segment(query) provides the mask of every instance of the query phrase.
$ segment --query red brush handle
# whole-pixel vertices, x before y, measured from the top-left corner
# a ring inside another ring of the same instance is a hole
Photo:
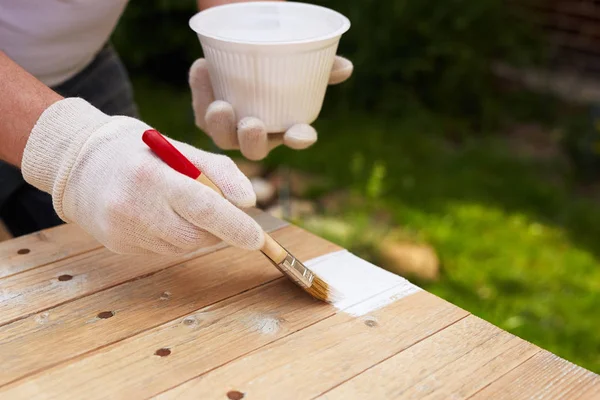
[[[147,130],[142,134],[142,139],[149,147],[152,151],[168,165],[177,171],[200,182],[213,190],[223,197],[223,193],[210,179],[197,168],[178,150],[163,136],[157,130]],[[265,233],[265,243],[261,251],[267,255],[267,257],[277,264],[282,263],[287,255],[287,251],[273,239],[269,235]]]
[[[162,135],[157,131],[152,129],[144,132],[141,139],[147,144],[152,151],[168,165],[175,170],[193,179],[197,179],[202,174],[200,170],[193,164],[176,148]]]

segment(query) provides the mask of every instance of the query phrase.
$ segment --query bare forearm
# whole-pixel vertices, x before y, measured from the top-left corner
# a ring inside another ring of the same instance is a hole
[[[24,148],[32,128],[44,110],[62,97],[39,81],[11,60],[7,55],[0,50],[0,159],[20,167]]]
[[[240,2],[244,2],[253,1],[251,0],[197,0],[199,10],[202,10],[215,6],[223,5],[231,3]],[[268,0],[271,1],[284,1],[282,0]]]

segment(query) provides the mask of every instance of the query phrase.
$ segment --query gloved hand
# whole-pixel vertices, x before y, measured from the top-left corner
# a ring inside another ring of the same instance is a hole
[[[25,180],[34,186],[52,195],[55,209],[63,221],[76,223],[111,250],[118,253],[179,253],[213,245],[222,240],[233,246],[255,250],[260,249],[264,242],[263,230],[253,219],[237,207],[255,206],[256,198],[251,184],[230,159],[224,156],[208,153],[178,141],[170,141],[220,188],[228,200],[224,199],[212,190],[196,181],[175,171],[154,155],[142,140],[142,133],[151,127],[136,119],[123,116],[110,117],[80,98],[67,98],[54,104],[44,111],[30,134],[23,156],[22,171]]]
[[[195,61],[190,69],[189,80],[192,96],[192,104],[195,116],[195,124],[211,137],[217,146],[225,150],[239,149],[244,156],[251,160],[260,160],[267,156],[271,150],[282,144],[294,149],[304,149],[309,147],[317,141],[317,133],[314,128],[307,124],[294,125],[285,132],[279,133],[267,133],[263,122],[257,118],[247,117],[238,121],[233,108],[230,104],[224,101],[215,101],[214,95],[209,76],[207,61],[201,58]],[[331,85],[344,82],[352,75],[353,65],[349,60],[336,55],[329,81]]]

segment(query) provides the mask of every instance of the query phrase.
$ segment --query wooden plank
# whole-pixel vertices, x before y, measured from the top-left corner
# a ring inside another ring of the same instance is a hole
[[[143,398],[178,384],[198,374],[217,367],[245,353],[334,313],[330,305],[312,299],[286,279],[282,278],[263,287],[257,288],[164,325],[94,352],[90,355],[59,367],[55,367],[0,389],[0,398],[50,398],[55,396],[67,399],[126,398]],[[169,349],[170,355],[163,357],[155,355],[158,349]]]
[[[565,30],[573,32],[579,32],[583,35],[598,36],[600,33],[600,21],[588,18],[587,16],[575,15],[556,11],[548,8],[540,7],[525,7],[530,10],[529,17],[532,17],[534,23],[541,24],[552,29]],[[596,8],[597,12],[600,8]]]
[[[403,299],[374,314],[369,321],[379,320],[380,328],[375,329],[363,319],[341,313],[331,316],[335,311],[332,306],[315,300],[305,295],[286,279],[281,278],[263,287],[249,291],[185,317],[99,350],[69,363],[46,370],[0,389],[0,398],[50,398],[56,396],[67,399],[124,398],[143,398],[159,393],[188,380],[194,387],[185,386],[194,398],[224,398],[227,391],[240,389],[239,383],[250,375],[263,375],[273,368],[289,384],[291,379],[298,398],[306,398],[313,386],[334,385],[357,368],[364,368],[387,352],[406,347],[465,316],[466,312],[432,295],[422,292]],[[281,381],[270,379],[255,383],[263,393],[280,393]],[[238,370],[239,363],[249,359],[255,371]],[[197,382],[217,385],[209,394],[196,385]],[[192,379],[211,370],[218,374],[208,373],[205,379]],[[309,363],[308,372],[306,365],[296,365],[299,359]],[[299,371],[294,378],[290,378],[290,371]],[[255,353],[244,356],[257,348]],[[257,398],[267,397],[258,393]],[[329,360],[324,366],[323,359]]]
[[[583,75],[591,74],[597,74],[600,69],[600,56],[597,54],[590,53],[574,49],[563,47],[560,52],[553,56],[552,60],[553,64],[564,68],[568,68],[572,70],[571,72],[581,76],[583,82],[591,80]],[[591,90],[594,90],[592,86]]]
[[[173,267],[148,277],[127,283],[31,316],[0,328],[0,352],[5,360],[0,371],[0,386],[104,346],[181,317],[196,310],[281,277],[281,273],[275,268],[258,252],[243,252],[233,248],[227,248]],[[293,248],[298,258],[307,259],[340,249],[339,247],[295,227],[288,227],[274,233],[275,237]]]
[[[7,229],[5,225],[4,225],[2,221],[0,221],[0,242],[6,241],[7,240],[12,239],[12,235],[11,234]]]
[[[502,399],[512,400],[538,398],[551,399],[600,399],[600,376],[567,361],[547,351],[540,352],[472,397],[473,400]]]
[[[48,264],[103,247],[100,243],[76,225],[72,224],[65,224],[59,226],[9,240],[0,243],[0,279],[30,270],[34,268]],[[246,212],[266,227],[284,226],[288,223],[278,220],[256,208],[250,208]]]
[[[581,51],[592,54],[599,54],[598,47],[600,43],[600,39],[595,39],[590,37],[571,34],[564,32],[553,32],[548,35],[548,38],[551,43],[557,46],[564,47]]]
[[[542,10],[556,14],[573,16],[588,21],[600,22],[600,7],[594,4],[578,1],[574,2],[562,1],[539,1],[529,4],[525,4],[525,6],[533,11],[536,10]],[[523,4],[517,0],[511,0],[510,3],[521,6]]]
[[[430,399],[467,398],[527,360],[540,351],[537,347],[472,315],[370,369],[320,397],[322,399],[345,399],[350,398],[373,399],[411,398]]]
[[[116,254],[104,248],[95,250],[31,270],[26,273],[14,275],[3,279],[0,288],[0,326],[81,297],[95,293],[137,278],[141,276],[155,273],[172,266],[225,247],[224,242],[215,246],[197,251],[181,256],[145,256],[133,255],[127,256]],[[266,231],[272,231],[288,224],[265,213],[255,217]]]
[[[0,243],[0,278],[4,278],[50,263],[102,247],[100,243],[95,240],[79,228],[72,225],[62,225],[57,227],[16,238]]]
[[[548,36],[548,41],[553,45],[562,48],[573,49],[590,54],[599,54],[598,48],[600,33],[600,7],[589,3],[581,2],[576,2],[572,3],[566,2],[541,2],[536,5],[532,5],[529,7],[534,15],[540,18],[534,18],[533,22],[543,27],[544,31]],[[513,5],[518,6],[515,2]]]
[[[239,391],[248,399],[280,398],[299,399],[312,398],[355,376],[373,365],[411,346],[427,337],[465,317],[468,313],[426,292],[421,291],[362,317],[353,317],[343,312],[262,348],[206,374],[193,379],[156,397],[160,399],[174,399],[223,398],[229,390]]]

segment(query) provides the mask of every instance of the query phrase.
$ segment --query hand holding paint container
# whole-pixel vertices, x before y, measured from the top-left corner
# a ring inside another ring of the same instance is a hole
[[[197,14],[190,19],[190,26],[198,35],[208,65],[215,98],[229,103],[233,106],[238,118],[253,117],[261,119],[265,124],[268,132],[284,132],[293,125],[302,123],[309,124],[316,120],[321,110],[338,45],[341,37],[350,27],[350,21],[338,12],[319,6],[304,3],[257,1],[231,4],[210,8]]]

